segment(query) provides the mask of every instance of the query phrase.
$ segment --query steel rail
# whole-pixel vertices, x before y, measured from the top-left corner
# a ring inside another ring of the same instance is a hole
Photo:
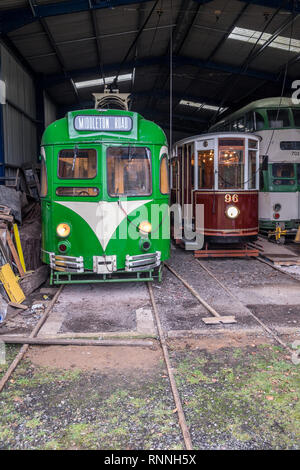
[[[0,381],[0,393],[1,393],[7,382],[14,371],[20,362],[23,358],[29,347],[29,344],[24,344],[15,358]],[[59,289],[55,295],[46,309],[44,313],[31,333],[30,332],[29,338],[35,338],[46,321],[51,310],[58,298],[61,293],[64,286],[62,284]],[[1,340],[1,334],[0,336],[0,342]]]
[[[161,323],[158,310],[155,301],[151,284],[148,282],[147,284],[153,309],[157,327],[159,338],[161,345],[165,361],[167,368],[169,380],[177,411],[178,415],[178,418],[184,440],[185,446],[187,450],[193,450],[191,438],[188,426],[185,417],[178,390],[176,384],[171,364],[167,345]]]
[[[254,318],[256,322],[258,322],[263,329],[274,338],[277,342],[291,353],[293,353],[293,351],[285,342],[281,340],[277,334],[275,333],[256,316],[249,308],[244,305],[236,295],[231,292],[231,290],[226,287],[212,272],[197,259],[194,260],[203,268],[201,269],[205,270],[222,288],[244,308],[245,308],[250,315]]]

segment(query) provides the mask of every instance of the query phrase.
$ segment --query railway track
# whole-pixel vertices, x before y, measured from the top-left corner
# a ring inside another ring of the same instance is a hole
[[[191,451],[193,448],[191,437],[185,416],[181,400],[176,384],[170,359],[166,337],[162,326],[158,307],[155,300],[151,283],[147,281],[147,286],[157,328],[158,336],[167,370],[170,385],[176,408],[178,419],[186,449]],[[47,320],[54,305],[57,301],[62,291],[63,286],[61,286],[34,329],[28,337],[28,343],[24,344],[0,381],[0,392],[1,392],[17,367],[24,357],[28,349],[30,344],[34,344],[40,330]],[[197,291],[172,267],[165,262],[166,267],[188,290],[208,311],[216,317],[220,316],[212,306],[203,300]],[[224,291],[244,308],[247,308],[229,288],[222,283],[212,271],[199,260],[195,258],[194,262],[198,264]],[[264,331],[283,347],[291,353],[293,352],[285,342],[271,329],[251,311],[247,309],[249,314],[260,326]],[[114,341],[110,344],[105,341],[97,341],[96,346],[108,346],[120,345],[118,341],[114,344]],[[289,274],[277,267],[263,260],[263,262],[282,273],[289,275]],[[141,346],[140,342],[136,341],[132,341],[131,346]],[[78,346],[85,345],[78,342]],[[228,319],[231,316],[227,315]],[[232,323],[231,321],[226,323]]]
[[[222,289],[245,309],[246,309],[248,314],[260,325],[263,330],[275,340],[283,347],[292,354],[293,350],[270,328],[261,320],[248,308],[244,305],[234,293],[229,289],[216,277],[212,271],[199,260],[195,259],[194,261],[201,266],[202,269],[212,278],[218,283]],[[221,316],[212,306],[202,299],[196,290],[173,268],[169,264],[165,262],[164,264],[171,273],[178,279],[182,282],[182,283],[191,293],[207,310],[218,318],[218,317],[223,319],[227,317],[229,321],[220,321],[223,323],[235,323],[232,321],[232,316],[229,315],[225,316]],[[264,260],[258,260],[263,262],[278,271],[289,276],[298,281],[300,280],[292,275],[269,263]],[[214,323],[216,322],[208,322],[203,319],[206,324]]]
[[[166,341],[159,315],[159,312],[154,298],[152,286],[149,281],[147,285],[156,323],[159,343],[160,342],[171,388],[176,408],[178,419],[186,449],[193,450],[190,433],[186,421],[181,401],[175,380],[171,364]],[[64,286],[61,286],[36,326],[27,339],[28,343],[23,344],[19,352],[8,368],[6,372],[0,381],[0,393],[4,389],[13,373],[24,357],[29,348],[30,344],[55,345],[60,345],[69,344],[64,340],[49,340],[48,343],[43,340],[39,341],[37,337],[40,330],[45,323],[52,309],[59,297]],[[130,343],[125,341],[114,341],[101,340],[92,342],[94,346],[143,346],[142,341],[132,340]],[[20,343],[21,341],[6,337],[7,343]],[[74,344],[81,346],[85,345],[83,340],[77,340]]]

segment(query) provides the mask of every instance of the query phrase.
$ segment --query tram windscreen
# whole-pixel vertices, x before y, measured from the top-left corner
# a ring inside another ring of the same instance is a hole
[[[58,174],[59,178],[70,179],[91,179],[96,177],[97,171],[97,153],[95,149],[81,149],[75,148],[73,149],[65,149],[60,151],[58,157]]]
[[[295,127],[300,127],[300,109],[293,109],[292,112],[293,112],[294,122]]]
[[[218,185],[219,189],[243,189],[244,185],[244,140],[233,140],[219,139],[219,160],[218,181]]]
[[[135,147],[131,146],[127,147],[123,146],[117,147],[109,147],[107,150],[107,188],[110,196],[137,196],[150,195],[152,191],[151,184],[151,154],[149,149],[145,147]]]
[[[279,109],[281,110],[275,109],[271,109],[273,110],[267,110],[267,114],[269,123],[269,128],[282,128],[291,126],[290,120],[289,117],[289,113],[288,109]]]

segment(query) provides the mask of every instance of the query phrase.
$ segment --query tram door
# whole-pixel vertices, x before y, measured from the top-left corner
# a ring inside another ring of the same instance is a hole
[[[194,188],[194,146],[193,142],[188,144],[185,144],[178,148],[178,155],[180,171],[180,177],[179,186],[181,197],[180,204],[181,202],[183,216],[187,215],[185,205],[192,203],[192,192]]]

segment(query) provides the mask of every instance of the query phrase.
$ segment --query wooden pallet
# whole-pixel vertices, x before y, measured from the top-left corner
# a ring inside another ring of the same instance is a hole
[[[246,244],[244,248],[232,248],[222,249],[208,249],[198,250],[194,251],[194,258],[206,258],[211,257],[215,258],[234,257],[255,257],[259,256],[259,249],[250,247]]]
[[[271,262],[275,265],[280,266],[287,266],[300,265],[300,249],[299,254],[295,253],[285,245],[282,245],[271,242],[264,238],[259,237],[258,241],[251,243],[251,246],[258,249],[261,256]]]

